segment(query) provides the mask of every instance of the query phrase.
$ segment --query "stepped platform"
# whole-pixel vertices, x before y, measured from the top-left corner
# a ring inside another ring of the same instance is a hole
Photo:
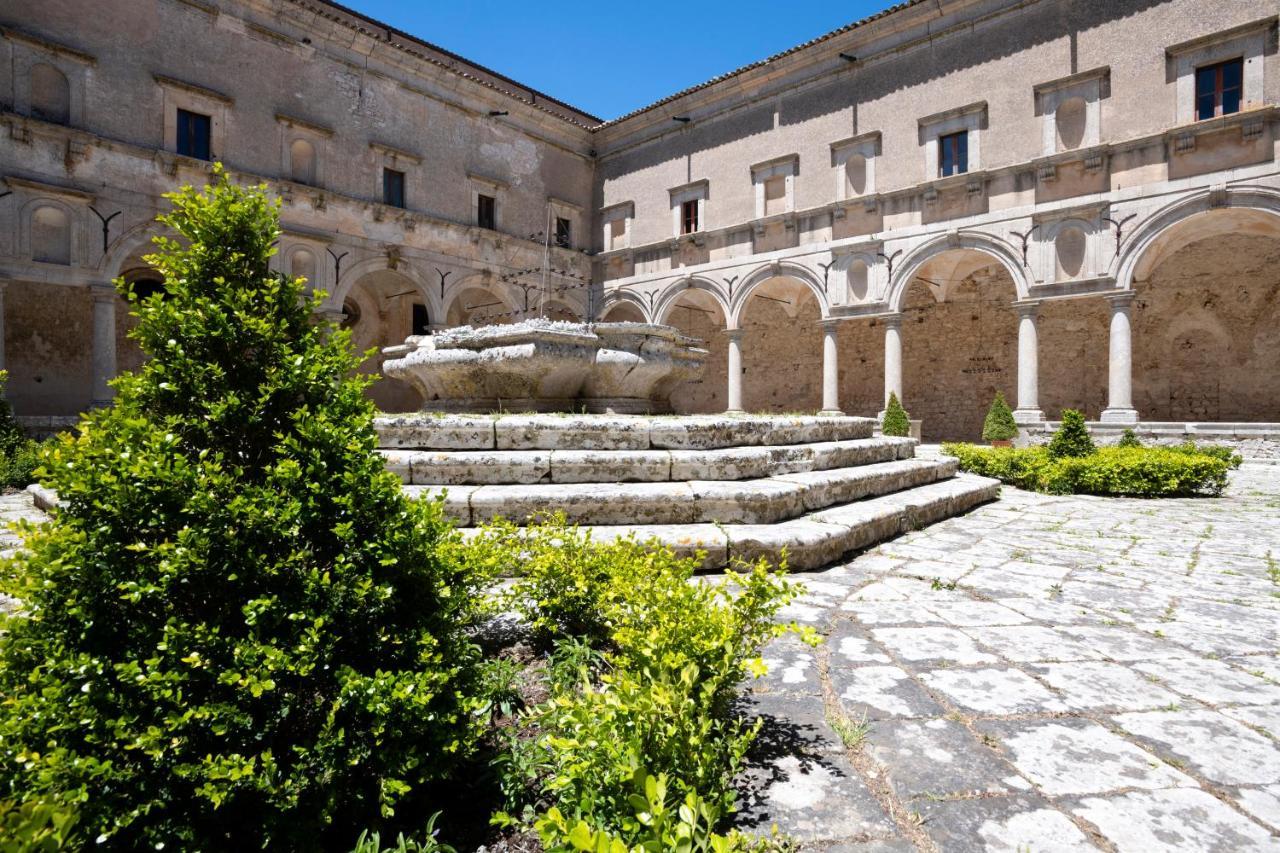
[[[467,532],[499,517],[524,523],[558,511],[600,540],[630,535],[657,540],[683,554],[702,552],[706,570],[717,570],[741,560],[780,560],[784,550],[792,570],[815,569],[901,533],[963,512],[998,496],[997,481],[958,474],[954,459],[916,459],[914,439],[873,436],[874,421],[868,418],[808,416],[416,415],[379,417],[375,423],[387,468],[401,478],[408,495],[441,499],[446,514]]]

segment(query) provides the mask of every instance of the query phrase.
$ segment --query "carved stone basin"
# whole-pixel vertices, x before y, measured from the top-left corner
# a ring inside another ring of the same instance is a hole
[[[384,349],[383,373],[411,384],[424,398],[423,410],[453,412],[528,411],[575,411],[629,413],[658,413],[670,411],[670,395],[676,384],[699,376],[708,352],[671,327],[638,323],[583,324],[534,319],[511,325],[454,328],[428,336],[411,336],[401,345]]]

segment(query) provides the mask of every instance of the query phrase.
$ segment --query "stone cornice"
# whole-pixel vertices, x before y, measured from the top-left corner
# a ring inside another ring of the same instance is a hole
[[[276,113],[275,117],[276,121],[287,126],[297,127],[317,134],[326,137],[331,137],[335,134],[332,128],[282,113]]]
[[[59,55],[86,65],[96,65],[97,61],[96,57],[83,51],[37,36],[9,26],[0,26],[0,35],[14,41],[18,41],[41,50]]]
[[[228,106],[234,105],[234,98],[211,88],[156,73],[152,77],[161,87],[175,89],[199,96],[208,99],[218,101]]]

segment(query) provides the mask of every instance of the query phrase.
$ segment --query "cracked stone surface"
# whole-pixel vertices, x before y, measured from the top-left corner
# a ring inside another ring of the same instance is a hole
[[[804,851],[1133,851],[1280,851],[1280,465],[1245,463],[1222,499],[1141,500],[1035,495],[1006,487],[1000,501],[879,546],[851,561],[800,577],[813,589],[787,613],[825,633],[827,642],[810,654],[787,638],[770,645],[764,656],[775,669],[750,685],[751,702],[769,721],[746,778],[744,826],[759,831],[774,823],[800,840]],[[830,723],[843,716],[845,743]]]

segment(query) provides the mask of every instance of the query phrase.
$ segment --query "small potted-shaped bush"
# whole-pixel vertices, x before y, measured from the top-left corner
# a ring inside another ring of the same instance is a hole
[[[889,436],[905,437],[909,435],[910,427],[908,416],[894,392],[891,392],[884,414],[882,424],[882,435]]]
[[[1123,432],[1121,437],[1116,444],[1117,447],[1126,448],[1137,448],[1143,446],[1133,429],[1127,427]]]
[[[1076,410],[1067,409],[1062,411],[1062,420],[1060,428],[1056,431],[1048,446],[1048,456],[1057,459],[1068,457],[1081,457],[1090,456],[1096,451],[1096,447],[1089,433],[1082,413]]]
[[[997,391],[985,419],[982,434],[983,439],[990,442],[993,447],[1012,447],[1012,440],[1018,436],[1018,428],[1010,408],[1001,392]]]

